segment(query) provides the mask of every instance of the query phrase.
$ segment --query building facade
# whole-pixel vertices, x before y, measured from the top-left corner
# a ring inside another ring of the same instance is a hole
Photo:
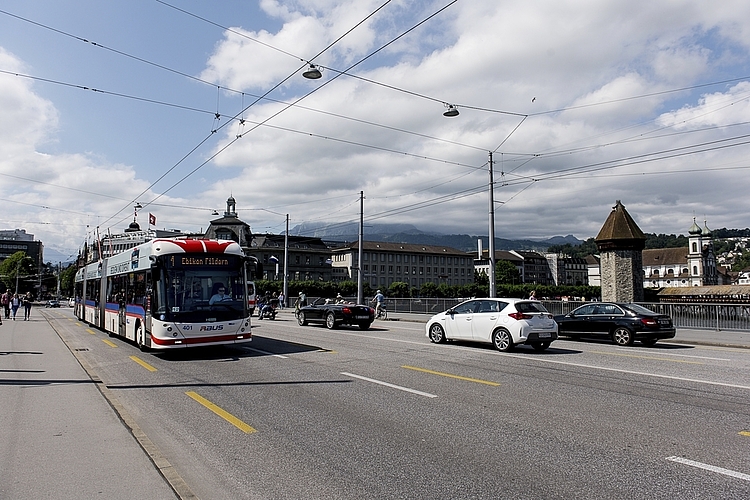
[[[651,288],[708,286],[728,284],[728,276],[722,272],[717,264],[711,231],[704,222],[703,230],[697,225],[694,218],[692,226],[688,229],[688,247],[657,249],[648,249],[643,251],[644,287]]]
[[[388,288],[393,282],[403,282],[417,289],[426,283],[454,285],[466,285],[474,282],[474,257],[469,253],[448,247],[411,244],[364,241],[362,263],[363,283],[369,283],[372,288]],[[349,280],[356,281],[359,268],[358,255],[360,246],[356,242],[332,249],[333,278],[338,281]]]

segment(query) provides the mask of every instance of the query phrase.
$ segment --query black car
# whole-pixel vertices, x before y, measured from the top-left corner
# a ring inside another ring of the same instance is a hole
[[[322,323],[329,329],[334,329],[341,325],[358,325],[360,329],[367,330],[374,320],[374,309],[368,306],[345,303],[336,303],[329,299],[319,298],[311,305],[301,307],[297,315],[298,324],[304,326],[310,323]]]
[[[667,315],[657,313],[639,305],[631,303],[596,302],[581,306],[566,315],[559,315],[554,318],[558,325],[559,334],[574,338],[600,336],[609,336],[616,344],[624,346],[631,345],[635,339],[646,345],[653,346],[658,340],[674,338],[675,334],[675,328],[671,318]]]

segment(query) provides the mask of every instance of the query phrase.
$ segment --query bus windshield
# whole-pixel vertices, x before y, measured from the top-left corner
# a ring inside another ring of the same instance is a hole
[[[171,255],[161,259],[160,272],[155,276],[154,303],[155,316],[160,320],[171,320],[179,322],[203,322],[235,320],[247,317],[247,299],[242,259],[234,255],[221,255],[213,256],[201,253],[200,257],[193,258],[175,259]]]

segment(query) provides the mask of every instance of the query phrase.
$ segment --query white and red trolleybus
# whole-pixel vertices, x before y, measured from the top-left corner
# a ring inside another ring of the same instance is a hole
[[[247,295],[248,267],[252,266],[251,273],[255,268],[250,259],[245,257],[241,247],[234,241],[182,238],[152,239],[125,251],[86,265],[78,269],[75,280],[76,301],[74,314],[80,319],[110,333],[133,341],[142,349],[163,349],[242,343],[251,341],[251,326]],[[224,294],[219,301],[211,299],[221,290]]]

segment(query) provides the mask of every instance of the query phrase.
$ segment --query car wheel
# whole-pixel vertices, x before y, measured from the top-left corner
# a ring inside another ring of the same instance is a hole
[[[335,316],[333,312],[329,312],[326,316],[326,323],[325,321],[326,327],[330,330],[335,329],[336,327]]]
[[[493,344],[497,350],[503,352],[507,352],[513,349],[514,345],[512,337],[509,331],[502,329],[497,329],[493,334]]]
[[[361,330],[367,330],[370,328],[371,324],[370,322],[365,322],[367,323],[361,323],[358,325]]]
[[[549,346],[551,342],[538,342],[540,343],[536,343],[532,344],[533,349],[537,351],[542,351],[546,350]]]
[[[429,338],[431,342],[436,343],[443,343],[447,340],[443,329],[440,325],[436,323],[431,326],[429,332]]]
[[[612,339],[617,345],[624,346],[628,346],[632,344],[634,339],[632,332],[628,328],[622,327],[617,327],[612,333]]]
[[[649,347],[653,346],[657,343],[658,339],[651,338],[641,339],[641,343]]]
[[[297,316],[297,320],[299,325],[302,326],[306,326],[308,322],[307,323],[306,317],[304,312],[300,311]]]

